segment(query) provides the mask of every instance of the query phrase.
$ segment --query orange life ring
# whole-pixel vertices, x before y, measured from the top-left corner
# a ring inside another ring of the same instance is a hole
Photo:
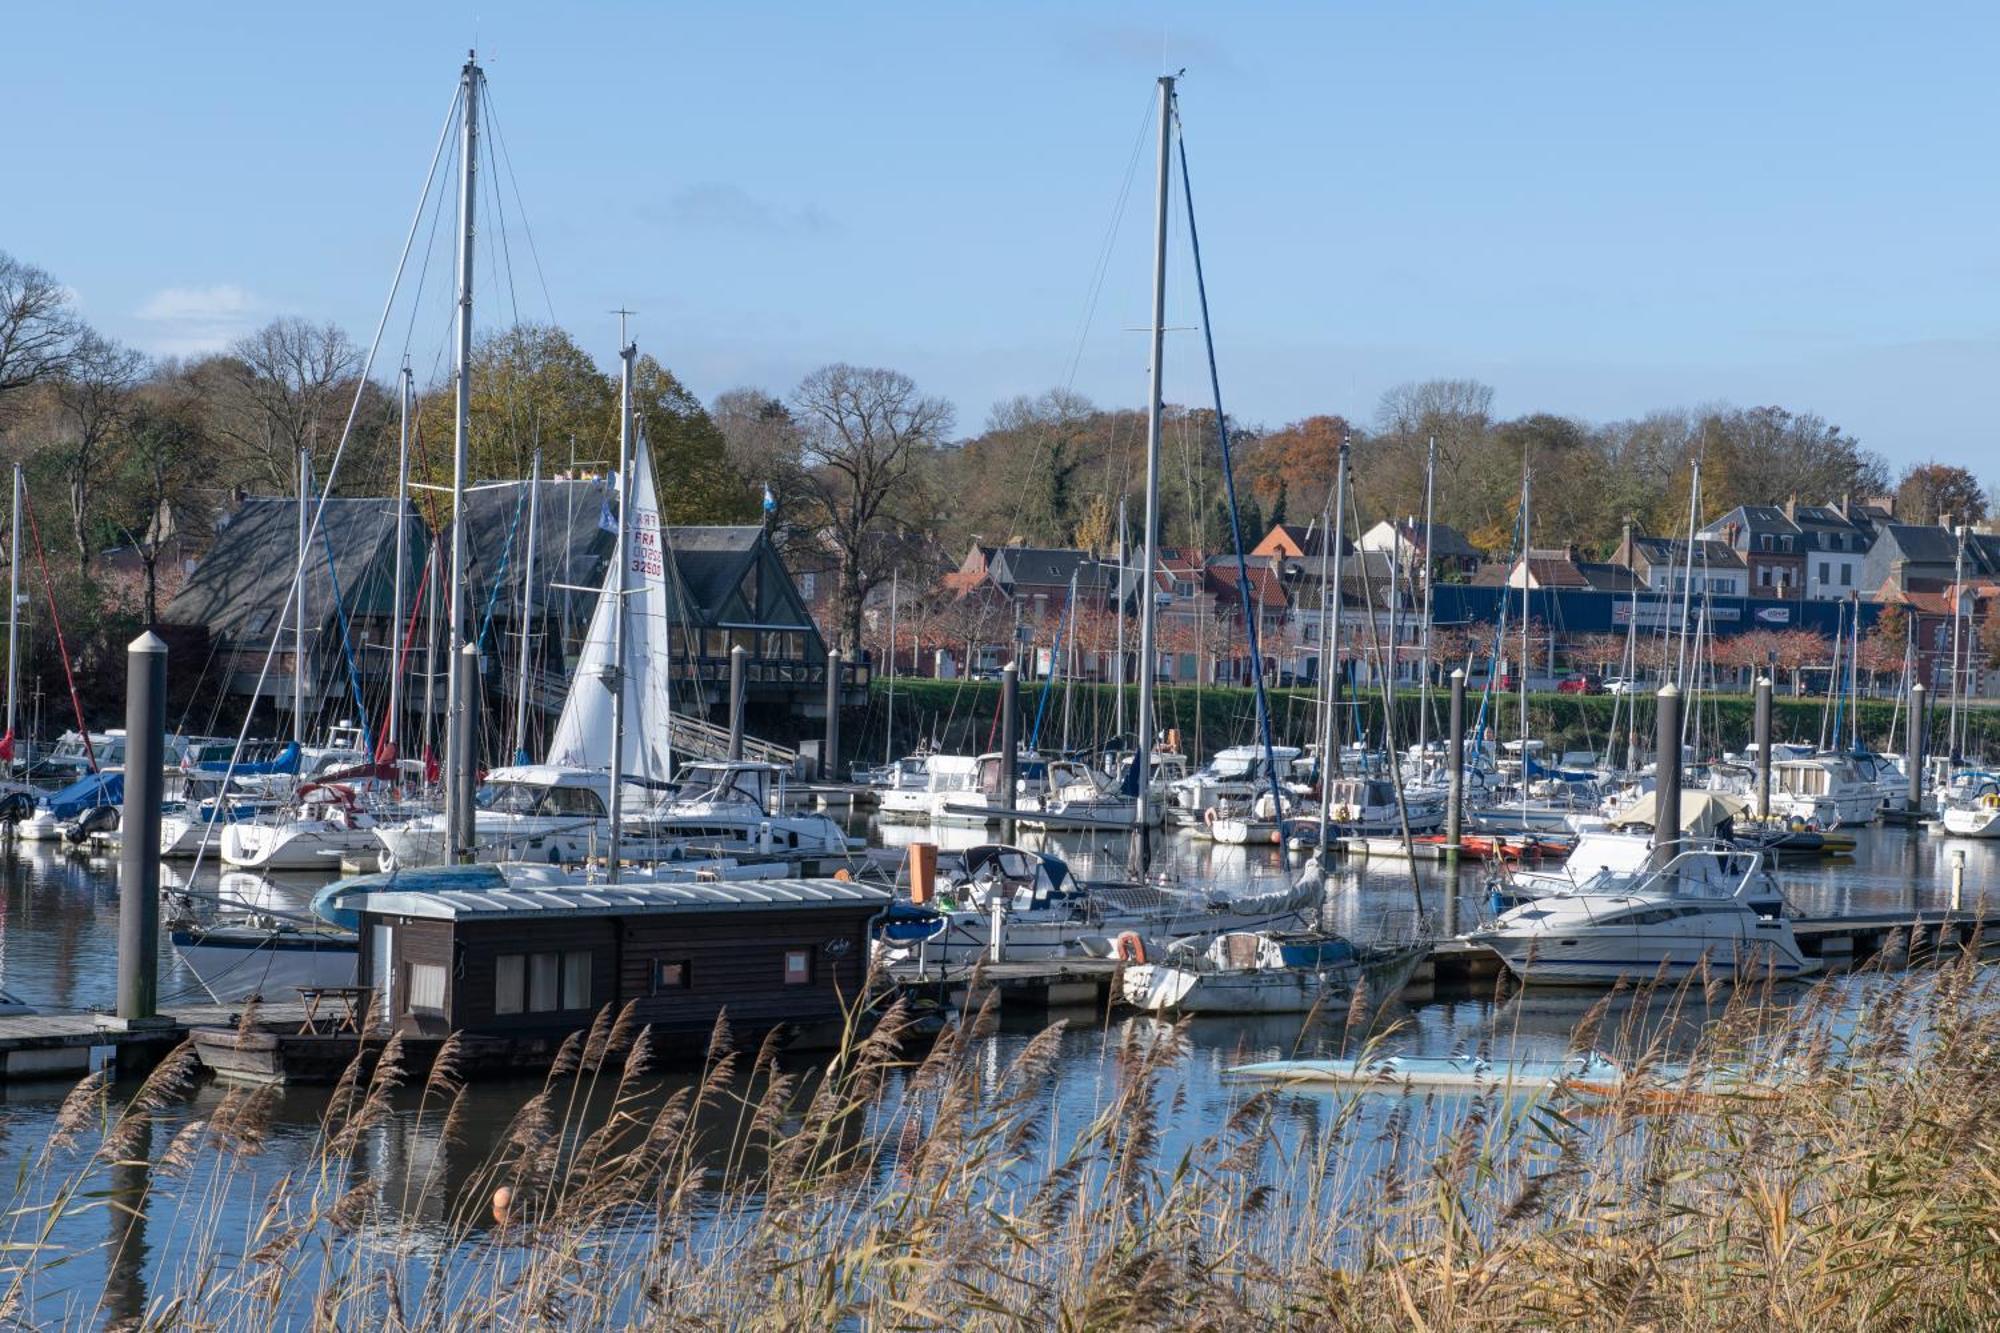
[[[1207,807],[1203,813],[1203,820],[1206,827],[1213,829],[1218,817],[1217,807]]]
[[[1114,956],[1123,962],[1141,964],[1146,962],[1145,948],[1142,938],[1134,931],[1125,931],[1116,936],[1113,941]]]

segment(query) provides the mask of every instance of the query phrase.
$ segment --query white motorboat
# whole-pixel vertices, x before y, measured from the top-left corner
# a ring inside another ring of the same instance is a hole
[[[1771,808],[1774,815],[1822,829],[1871,823],[1879,813],[1882,797],[1874,779],[1863,774],[1852,755],[1830,751],[1801,758],[1775,758],[1776,750],[1771,768]]]
[[[875,795],[879,817],[899,821],[907,821],[919,816],[927,822],[929,805],[921,799],[928,791],[930,755],[915,755],[905,757],[869,773],[867,784]]]
[[[1082,882],[1056,856],[1002,844],[984,844],[966,851],[961,872],[940,876],[928,902],[907,909],[928,924],[921,932],[911,923],[884,942],[890,961],[913,959],[946,966],[968,963],[990,952],[996,922],[1001,930],[1001,952],[1006,958],[1035,959],[1109,955],[1116,937],[1131,932],[1150,949],[1180,937],[1276,927],[1295,929],[1303,924],[1303,912],[1320,902],[1324,875],[1315,861],[1294,884],[1274,891],[1233,895],[1190,890],[1168,884]]]
[[[1137,936],[1115,942],[1137,957],[1121,973],[1122,996],[1128,1005],[1151,1012],[1251,1014],[1255,1013],[1302,1013],[1351,999],[1356,983],[1366,977],[1368,993],[1377,997],[1398,992],[1424,952],[1418,946],[1362,951],[1342,937],[1257,932],[1227,932],[1207,941],[1191,939],[1173,942],[1157,959],[1148,960]]]
[[[916,787],[899,786],[882,790],[878,802],[878,816],[885,821],[930,824],[947,801],[962,799],[975,790],[978,770],[976,757],[954,755],[931,755],[926,764],[923,785]]]
[[[220,854],[224,864],[248,870],[338,870],[343,857],[364,856],[372,860],[378,856],[377,821],[358,801],[352,788],[336,783],[307,783],[298,788],[298,804],[270,819],[238,820],[223,827]]]
[[[1625,979],[1639,983],[1658,975],[1679,979],[1702,968],[1718,978],[1742,980],[1799,976],[1817,966],[1803,957],[1786,916],[1758,911],[1751,903],[1763,890],[1762,854],[1698,847],[1678,854],[1659,869],[1627,874],[1606,871],[1573,891],[1537,898],[1506,911],[1490,924],[1462,937],[1494,951],[1517,978],[1536,983],[1602,985]],[[1727,856],[1741,876],[1719,874],[1714,863]]]
[[[1227,802],[1246,804],[1271,788],[1272,780],[1263,745],[1248,745],[1223,748],[1203,767],[1169,785],[1167,815],[1175,823],[1186,826],[1204,822],[1207,812]],[[1302,752],[1295,746],[1273,746],[1271,755],[1278,767],[1278,783],[1298,795],[1307,788],[1296,781],[1293,769]]]

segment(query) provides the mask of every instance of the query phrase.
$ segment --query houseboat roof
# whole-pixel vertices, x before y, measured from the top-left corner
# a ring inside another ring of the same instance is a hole
[[[878,907],[890,901],[893,893],[885,888],[832,878],[813,878],[671,883],[571,884],[474,889],[388,889],[348,894],[342,905],[352,910],[380,915],[454,921],[779,911],[838,906]]]

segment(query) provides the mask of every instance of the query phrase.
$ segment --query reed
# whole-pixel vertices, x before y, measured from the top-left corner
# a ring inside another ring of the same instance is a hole
[[[1599,1098],[1288,1092],[1245,1085],[1205,1137],[1187,1134],[1186,1032],[1148,1019],[1108,1023],[1092,1034],[1051,1026],[997,1061],[986,1012],[911,1050],[897,1008],[820,1066],[795,1061],[774,1045],[742,1052],[719,1021],[697,1081],[669,1093],[649,1070],[657,1040],[627,1014],[604,1014],[517,1112],[486,1163],[454,1186],[437,1170],[388,1179],[377,1144],[390,1133],[442,1136],[468,1097],[452,1061],[397,1103],[398,1049],[342,1082],[310,1162],[281,1182],[240,1235],[213,1221],[266,1141],[272,1095],[233,1091],[142,1160],[140,1126],[169,1118],[187,1071],[166,1068],[121,1107],[106,1107],[101,1080],[86,1080],[58,1118],[61,1132],[18,1184],[0,1256],[10,1320],[41,1325],[102,1316],[57,1291],[76,1255],[55,1245],[52,1216],[96,1206],[106,1173],[145,1167],[144,1205],[175,1220],[173,1261],[160,1264],[138,1321],[147,1327],[649,1327],[1575,1329],[1983,1328],[2000,1321],[2000,1006],[1992,975],[1971,950],[1922,972],[1845,978],[1799,993],[1655,981],[1610,995],[1584,1015],[1573,1040],[1646,1070],[1693,1033],[1692,1068],[1730,1095],[1629,1084]],[[1395,1041],[1362,1003],[1314,1020],[1351,1053]],[[1100,1083],[1085,1110],[1057,1076],[1094,1048]]]

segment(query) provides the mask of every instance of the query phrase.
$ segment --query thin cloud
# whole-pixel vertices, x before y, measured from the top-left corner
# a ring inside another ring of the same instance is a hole
[[[664,203],[643,210],[648,220],[679,228],[763,235],[809,236],[831,234],[839,229],[833,218],[815,205],[794,206],[760,198],[731,183],[702,182],[676,190]]]
[[[230,283],[198,287],[168,287],[153,294],[134,313],[147,332],[142,339],[149,350],[162,355],[195,355],[222,350],[251,330],[262,307],[260,301],[246,289]]]
[[[1074,33],[1066,44],[1072,58],[1086,65],[1114,65],[1127,68],[1143,68],[1156,73],[1171,73],[1183,67],[1191,74],[1221,75],[1238,73],[1238,64],[1219,41],[1204,35],[1128,25],[1095,27]]]

